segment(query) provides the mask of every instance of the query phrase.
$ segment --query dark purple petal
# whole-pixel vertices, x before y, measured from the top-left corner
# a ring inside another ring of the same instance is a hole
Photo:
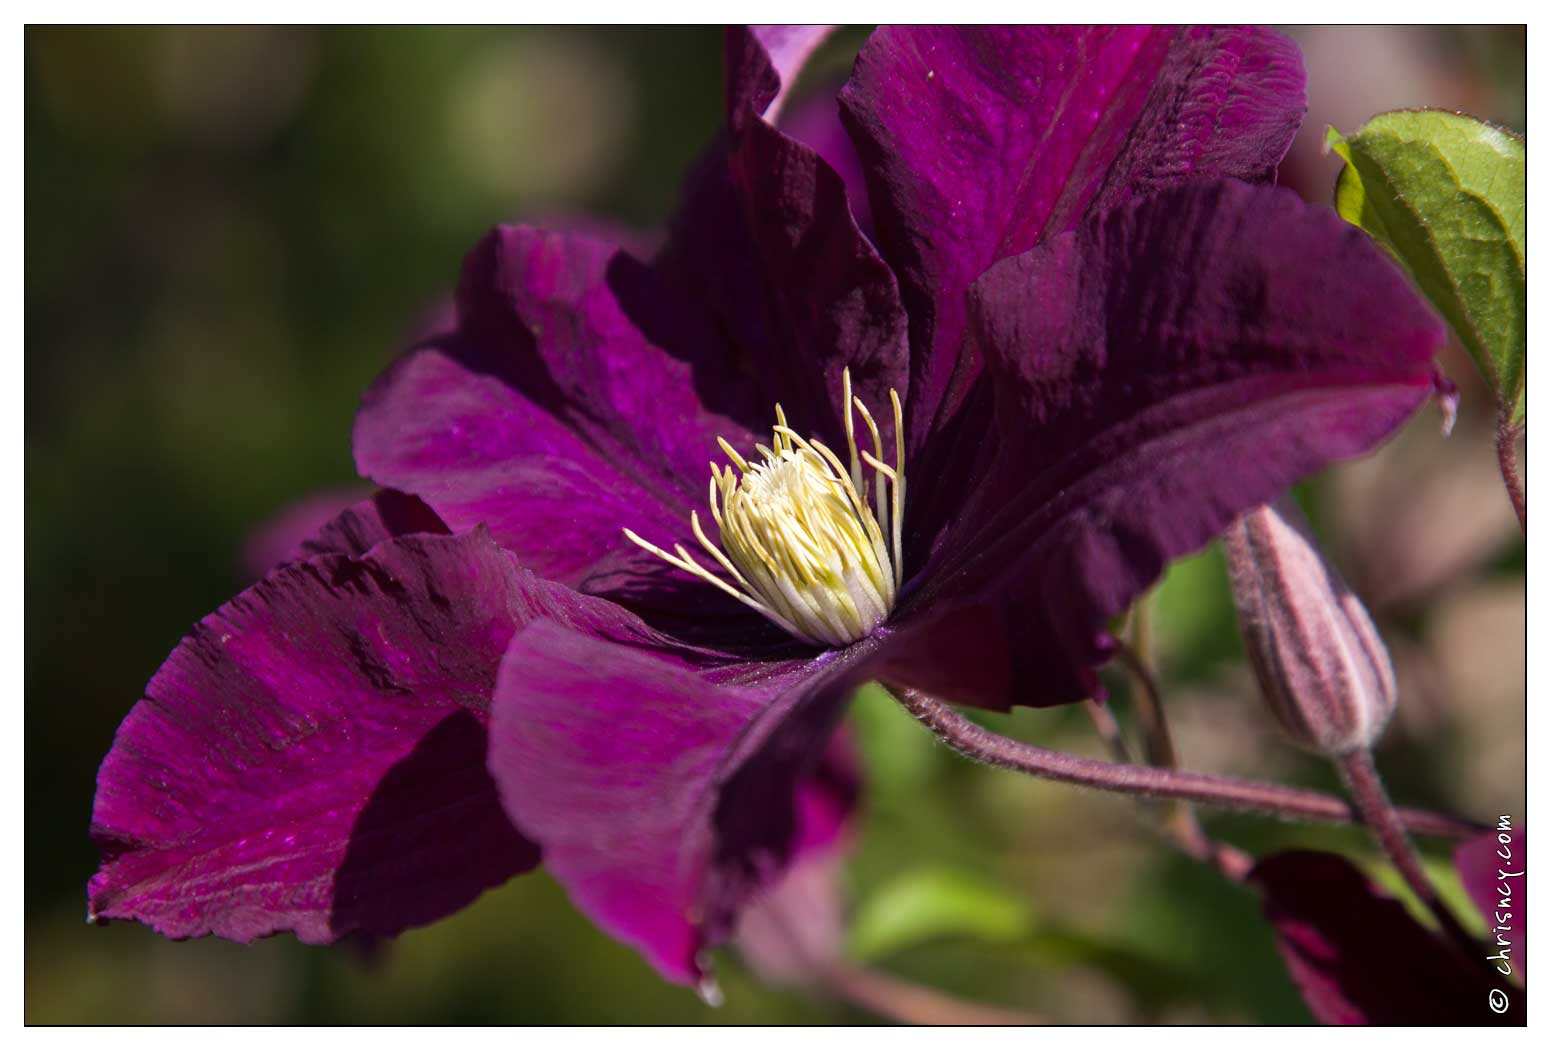
[[[859,758],[849,735],[842,729],[832,737],[819,764],[798,785],[796,797],[797,827],[792,843],[793,857],[811,853],[828,855],[844,849],[862,787]]]
[[[668,979],[693,985],[707,977],[701,950],[730,936],[741,908],[784,871],[796,852],[830,843],[854,788],[823,773],[820,761],[851,690],[867,677],[881,647],[875,640],[810,661],[697,669],[683,659],[610,644],[542,621],[517,634],[503,661],[492,725],[490,766],[512,818],[543,846],[547,866],[581,909],[610,934],[635,947]]]
[[[1035,657],[1040,643],[1023,640],[1017,611],[1006,601],[982,604],[949,604],[914,615],[908,606],[897,619],[911,622],[914,627],[925,625],[914,646],[897,650],[879,678],[892,685],[910,687],[958,703],[1004,711],[1016,704],[1029,704],[1034,685],[1043,682],[1037,676],[1047,672]]]
[[[859,761],[849,734],[843,728],[834,735],[818,767],[798,784],[796,800],[797,825],[788,869],[741,913],[736,925],[736,942],[741,954],[761,977],[769,981],[800,982],[820,979],[842,955],[845,929],[839,880],[843,859],[850,844],[851,823],[861,789]]]
[[[1293,851],[1262,859],[1247,878],[1265,894],[1265,911],[1290,974],[1317,1021],[1328,1024],[1480,1024],[1523,1021],[1522,992],[1498,980],[1483,965],[1417,922],[1400,902],[1380,892],[1353,865],[1337,855],[1313,851]],[[1499,1015],[1488,1004],[1496,988],[1509,997],[1507,1013]]]
[[[840,375],[849,366],[856,394],[888,425],[888,390],[908,393],[907,324],[894,276],[854,221],[843,180],[815,151],[777,130],[763,115],[763,104],[779,81],[777,66],[753,32],[737,26],[728,31],[724,47],[730,109],[727,128],[690,173],[659,267],[671,280],[704,299],[741,357],[764,384],[769,401],[781,401],[794,430],[836,442],[840,434]]]
[[[459,295],[460,319],[457,335],[414,351],[379,380],[364,399],[355,430],[355,457],[363,475],[416,494],[455,530],[486,523],[498,541],[539,574],[571,584],[632,566],[655,567],[654,559],[622,538],[627,525],[661,545],[688,538],[688,509],[702,504],[718,434],[746,449],[753,439],[732,417],[752,415],[754,407],[715,336],[690,306],[653,278],[651,271],[605,241],[503,226],[492,233],[468,256]]]
[[[656,641],[632,618],[607,602],[582,597],[522,570],[482,532],[454,537],[414,536],[385,542],[360,561],[333,554],[283,566],[195,627],[164,664],[125,721],[100,771],[91,831],[104,861],[89,890],[91,914],[101,919],[137,919],[174,938],[211,934],[243,941],[291,929],[305,942],[328,942],[352,932],[386,936],[445,915],[538,861],[538,849],[508,821],[485,765],[487,714],[501,656],[516,627],[542,615],[615,638]]]
[[[735,139],[729,162],[765,291],[772,335],[783,364],[782,401],[794,429],[840,443],[842,372],[849,367],[854,392],[878,418],[887,450],[894,442],[888,391],[895,388],[903,399],[908,393],[907,321],[894,275],[859,228],[850,210],[844,182],[817,153],[762,121],[754,121]]]
[[[1268,178],[1293,138],[1305,111],[1301,57],[1292,42],[1267,29],[1110,27],[954,28],[916,26],[880,28],[861,50],[850,82],[841,94],[842,108],[868,174],[873,216],[885,255],[898,273],[911,322],[911,453],[950,418],[970,389],[979,362],[961,351],[965,291],[989,265],[1078,224],[1086,215],[1185,180],[1216,177]]]
[[[985,635],[988,648],[998,642],[1017,666],[999,679],[1020,690],[1015,703],[1048,704],[1078,700],[1099,688],[1090,666],[1106,658],[1105,622],[1156,579],[1168,561],[1205,545],[1240,513],[1272,499],[1299,478],[1331,462],[1366,452],[1394,431],[1434,390],[1434,358],[1445,332],[1391,261],[1363,233],[1286,192],[1231,181],[1172,190],[1126,206],[990,270],[971,293],[973,320],[994,381],[1000,458],[961,513],[911,607],[951,604],[984,589],[994,608],[981,615],[1001,625]],[[931,660],[929,633],[918,660]]]
[[[1514,976],[1522,983],[1526,970],[1527,928],[1526,913],[1527,867],[1524,829],[1519,829],[1486,832],[1460,845],[1455,852],[1456,867],[1466,892],[1481,914],[1487,929],[1488,961],[1503,977]]]
[[[869,238],[873,240],[873,227],[861,161],[841,121],[837,96],[838,84],[815,92],[813,96],[799,101],[786,111],[778,125],[785,134],[814,150],[840,177],[845,186],[849,205],[859,227]]]
[[[388,488],[363,499],[359,488],[353,487],[320,493],[288,507],[255,531],[245,547],[244,564],[251,577],[261,577],[280,563],[303,560],[319,554],[334,553],[361,556],[377,544],[392,537],[422,532],[445,534],[450,530],[420,499]]]

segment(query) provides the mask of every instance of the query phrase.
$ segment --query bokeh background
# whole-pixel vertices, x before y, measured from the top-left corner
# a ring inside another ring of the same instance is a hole
[[[242,550],[253,528],[297,497],[354,483],[348,434],[359,391],[393,358],[408,327],[452,285],[463,253],[495,221],[589,213],[647,229],[667,215],[682,171],[719,119],[719,33],[708,29],[171,29],[29,29],[26,34],[26,641],[26,1020],[33,1022],[840,1022],[878,1017],[825,992],[761,978],[735,950],[720,954],[727,1005],[713,1011],[591,927],[542,872],[516,879],[456,917],[372,951],[304,947],[285,935],[247,948],[210,940],[172,944],[135,925],[84,926],[84,886],[97,860],[86,833],[96,767],[144,683],[190,624],[243,587]],[[980,1002],[1015,1006],[1055,1021],[1306,1021],[1249,894],[1171,855],[1131,803],[973,767],[954,758],[878,695],[863,695],[853,720],[870,779],[855,847],[838,874],[846,951],[867,966]],[[1378,615],[1400,671],[1403,704],[1379,757],[1400,799],[1483,815],[1524,814],[1524,548],[1494,469],[1486,396],[1462,354],[1446,363],[1465,394],[1459,426],[1446,442],[1429,411],[1377,457],[1329,471],[1302,492],[1335,558]],[[1282,178],[1311,201],[1327,202],[1338,163],[1317,147],[1326,122],[1349,132],[1374,112],[1404,106],[1452,107],[1525,129],[1523,28],[1293,28],[1309,63],[1311,113]],[[1155,600],[1158,649],[1167,702],[1187,767],[1334,788],[1330,775],[1277,740],[1242,665],[1219,557],[1213,551],[1175,567]],[[1373,862],[1361,834],[1216,816],[1213,831],[1253,851],[1294,844],[1331,846]],[[1002,732],[1096,753],[1080,712],[1030,713],[988,719]],[[842,79],[862,34],[851,31],[826,48],[805,86],[819,93]]]

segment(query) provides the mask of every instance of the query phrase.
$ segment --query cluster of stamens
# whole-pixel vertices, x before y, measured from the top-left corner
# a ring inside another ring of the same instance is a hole
[[[723,590],[795,636],[820,645],[841,646],[864,638],[888,617],[903,582],[902,524],[905,489],[902,407],[897,392],[890,390],[894,418],[895,464],[883,463],[882,437],[874,419],[861,400],[853,396],[848,369],[842,379],[850,470],[820,440],[803,438],[788,426],[782,406],[776,404],[772,446],[756,445],[760,460],[751,464],[721,437],[717,441],[732,465],[711,464],[710,511],[719,532],[720,548],[708,538],[695,511],[690,516],[694,535],[730,581],[700,563],[681,543],[670,553],[625,528],[626,537],[670,564]],[[871,437],[872,452],[857,449],[854,414],[859,412]],[[872,470],[870,484],[863,471],[864,465]]]

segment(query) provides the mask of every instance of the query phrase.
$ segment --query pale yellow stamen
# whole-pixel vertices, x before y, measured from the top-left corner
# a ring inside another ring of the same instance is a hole
[[[880,427],[860,399],[853,396],[848,368],[841,377],[849,469],[820,440],[803,438],[789,427],[783,408],[777,404],[770,446],[755,445],[760,459],[752,464],[720,437],[717,443],[734,466],[712,464],[708,501],[722,546],[712,543],[693,512],[690,525],[697,540],[732,582],[704,567],[680,544],[670,553],[625,528],[624,536],[669,564],[702,579],[754,609],[793,635],[821,645],[844,645],[865,638],[891,613],[903,582],[902,533],[905,481],[902,407],[897,392],[890,390],[895,432],[895,465],[884,464]],[[853,409],[861,414],[873,446],[871,453],[857,447]],[[872,469],[870,500],[863,465]]]

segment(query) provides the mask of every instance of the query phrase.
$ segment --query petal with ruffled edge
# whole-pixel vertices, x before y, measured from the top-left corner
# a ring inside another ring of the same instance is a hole
[[[979,354],[965,336],[965,291],[990,265],[1134,196],[1189,180],[1223,177],[1269,179],[1301,122],[1305,108],[1301,59],[1294,44],[1272,30],[1255,28],[1066,26],[1006,28],[884,27],[870,37],[841,96],[842,113],[865,165],[877,241],[898,276],[911,324],[910,398],[907,419],[914,484],[907,510],[907,548],[930,548],[962,508],[969,486],[961,464],[991,452],[990,401]]]
[[[837,94],[840,86],[838,82],[816,90],[812,96],[801,98],[782,114],[778,127],[787,135],[814,150],[841,179],[845,186],[848,204],[859,228],[871,240],[875,239],[861,160],[841,122]]]
[[[1198,178],[1269,179],[1301,123],[1306,108],[1301,57],[1293,43],[1273,30],[1252,28],[1105,26],[966,28],[909,26],[880,28],[864,45],[841,97],[842,111],[867,171],[873,217],[885,255],[898,274],[911,320],[911,454],[955,412],[979,367],[963,349],[964,293],[989,265],[1135,196]]]
[[[459,325],[456,334],[415,350],[381,377],[364,397],[354,436],[357,465],[365,477],[418,495],[454,530],[482,523],[529,568],[552,579],[605,591],[631,567],[653,571],[659,564],[621,536],[627,525],[660,544],[688,540],[688,509],[704,503],[708,461],[718,455],[718,434],[745,448],[753,441],[735,417],[752,416],[757,403],[697,311],[622,250],[593,237],[502,226],[469,254],[459,292]]]
[[[492,722],[490,765],[512,819],[544,846],[546,867],[567,889],[574,903],[604,930],[637,949],[669,980],[696,985],[708,977],[701,950],[732,935],[739,912],[759,891],[778,879],[798,852],[831,842],[842,811],[833,787],[811,791],[825,781],[820,764],[845,703],[856,686],[867,679],[887,645],[883,635],[810,661],[697,669],[677,658],[614,645],[552,623],[537,622],[517,633],[503,661]]]
[[[541,615],[611,638],[651,644],[655,637],[617,607],[533,577],[481,532],[454,537],[418,536],[388,541],[360,560],[332,554],[282,566],[195,627],[163,665],[121,727],[100,771],[91,830],[104,860],[89,889],[91,914],[100,919],[136,919],[173,938],[212,934],[243,941],[288,929],[307,942],[329,942],[353,931],[385,936],[444,916],[539,860],[538,848],[508,821],[486,768],[486,717],[501,655],[517,627]]]
[[[907,599],[906,619],[967,600],[979,610],[953,612],[956,662],[981,665],[977,681],[1012,692],[980,703],[1056,704],[1077,700],[1099,689],[1091,666],[1107,658],[1105,624],[1158,577],[1168,561],[1204,546],[1241,512],[1260,505],[1327,463],[1365,453],[1389,435],[1436,390],[1435,358],[1445,332],[1393,263],[1363,233],[1284,191],[1227,181],[1174,189],[1117,210],[990,270],[971,293],[976,338],[985,351],[994,383],[1000,461],[983,475],[916,594]],[[945,656],[929,635],[916,663],[925,678]]]
[[[1247,879],[1265,895],[1265,914],[1275,930],[1278,947],[1293,980],[1316,1019],[1325,1024],[1481,1024],[1523,1020],[1522,993],[1499,1015],[1488,1005],[1498,984],[1486,967],[1417,922],[1400,902],[1380,892],[1356,867],[1338,855],[1313,851],[1292,851],[1262,859]]]

